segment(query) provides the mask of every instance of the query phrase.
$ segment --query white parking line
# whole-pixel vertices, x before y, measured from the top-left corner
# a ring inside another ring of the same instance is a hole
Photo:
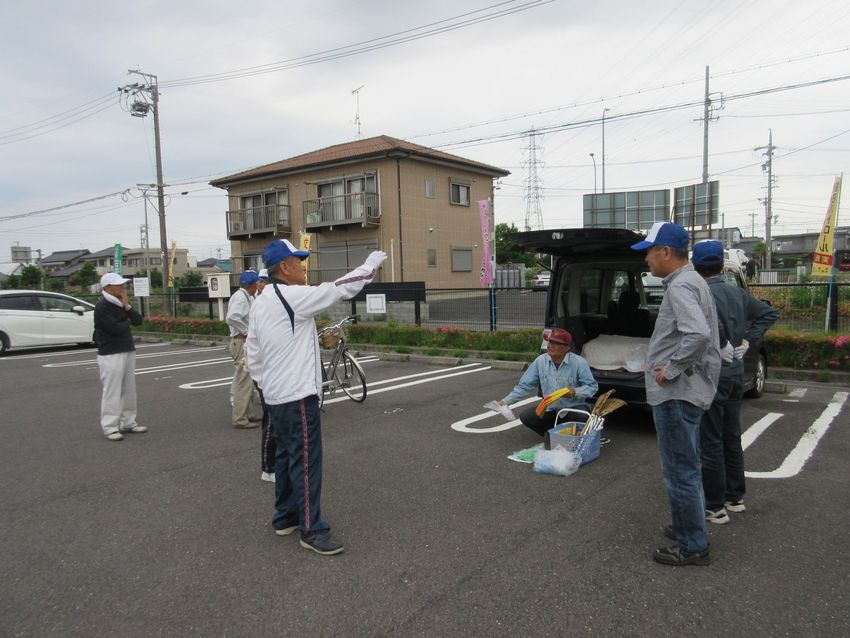
[[[449,373],[413,381],[375,390],[371,390],[367,382],[367,398],[372,395],[422,384],[454,377],[483,371],[490,370],[491,366],[484,366],[472,369]],[[323,405],[349,400],[347,396],[342,396],[333,399],[325,400]],[[462,366],[458,366],[458,368],[452,368],[452,370],[456,370]],[[471,365],[479,365],[477,364],[468,364]]]
[[[788,394],[789,398],[782,400],[786,402],[798,403],[805,395],[807,391],[807,388],[795,388]]]
[[[143,368],[136,368],[135,375],[148,374],[166,371],[174,371],[212,365],[216,365],[224,363],[232,363],[232,357],[227,357],[191,362],[168,364]]]
[[[177,388],[187,390],[192,390],[207,389],[216,387],[220,387],[231,384],[233,376],[220,378],[210,379],[182,384]],[[358,363],[368,363],[380,360],[375,356],[366,356],[361,358],[354,358]],[[196,367],[192,364],[188,364],[183,367]],[[221,361],[233,361],[229,357]],[[382,382],[376,382],[372,385],[375,385]],[[183,369],[175,367],[174,370]],[[212,364],[203,364],[207,366]],[[151,370],[156,370],[152,368]]]
[[[762,434],[776,421],[784,415],[781,413],[768,413],[751,426],[742,434],[741,439],[742,450],[745,450]]]
[[[200,352],[207,353],[225,349],[217,345],[216,347],[208,347],[192,349],[188,349],[165,352],[142,354],[137,354],[136,359],[141,359],[161,357]],[[75,366],[97,364],[97,358],[88,360],[50,364],[46,364],[41,367],[47,368],[71,367]]]
[[[54,352],[44,352],[17,356],[5,357],[0,358],[0,362],[5,361],[11,361],[36,358],[45,358],[61,356],[66,356],[80,354],[88,354],[91,350],[95,350],[93,345],[90,349],[82,349]],[[136,345],[136,348],[154,347],[161,347],[169,344],[163,343],[159,343],[155,344],[140,344]]]
[[[501,414],[490,410],[451,424],[451,429],[460,432],[474,434],[483,434],[504,431],[521,425],[521,421],[516,419],[502,423],[498,425],[485,428],[471,428],[467,427],[469,424],[489,418],[494,417],[498,417],[503,418]],[[512,404],[512,408],[539,401],[540,397],[531,397]]]
[[[848,397],[848,392],[836,392],[824,410],[811,426],[804,433],[793,450],[785,458],[779,468],[770,472],[747,472],[745,476],[755,478],[790,478],[798,474],[812,455],[820,440],[826,433],[835,419],[840,413]]]

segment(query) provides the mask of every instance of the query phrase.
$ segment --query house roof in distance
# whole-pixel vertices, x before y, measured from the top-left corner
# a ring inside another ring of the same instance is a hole
[[[73,259],[90,254],[88,249],[79,249],[77,250],[56,251],[41,260],[41,264],[63,264]]]
[[[334,164],[374,158],[411,158],[458,166],[472,171],[497,177],[503,177],[509,174],[507,170],[388,136],[383,135],[366,139],[335,145],[244,171],[211,181],[210,184],[217,187],[224,187],[241,182],[259,179],[278,174],[297,173]]]

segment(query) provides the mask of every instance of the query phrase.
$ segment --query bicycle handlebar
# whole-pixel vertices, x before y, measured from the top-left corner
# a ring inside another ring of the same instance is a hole
[[[325,327],[321,329],[316,333],[319,335],[323,334],[326,332],[330,332],[337,331],[343,326],[347,324],[352,323],[357,319],[357,315],[351,315],[346,317],[338,322]]]

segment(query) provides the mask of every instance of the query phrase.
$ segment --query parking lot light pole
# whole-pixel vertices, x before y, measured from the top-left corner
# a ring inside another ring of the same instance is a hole
[[[592,160],[593,164],[594,184],[594,195],[598,194],[597,193],[597,172],[596,167],[595,156],[593,152],[592,151],[589,155]]]

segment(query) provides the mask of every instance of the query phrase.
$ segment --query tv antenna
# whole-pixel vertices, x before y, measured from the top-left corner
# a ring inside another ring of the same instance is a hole
[[[354,123],[357,125],[357,139],[361,139],[361,125],[360,114],[359,93],[361,89],[365,87],[365,85],[362,85],[354,89],[350,92],[355,96],[356,107],[356,111]]]

